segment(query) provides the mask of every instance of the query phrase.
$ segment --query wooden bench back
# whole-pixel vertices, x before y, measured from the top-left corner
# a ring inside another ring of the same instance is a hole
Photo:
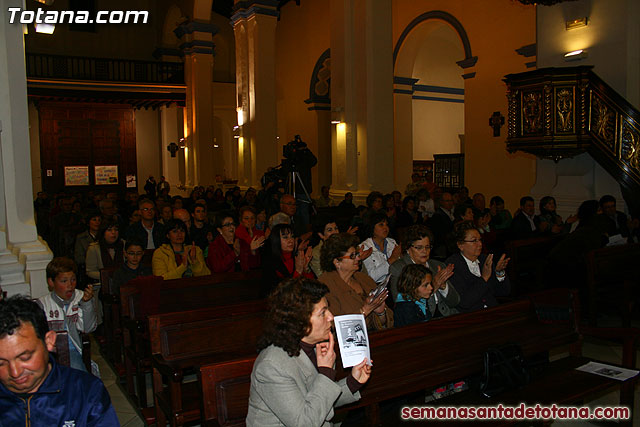
[[[640,259],[640,243],[630,244],[606,247],[590,251],[587,255],[587,273],[588,281],[598,284],[603,284],[619,282],[632,277],[638,277],[636,262]]]
[[[201,414],[204,420],[216,420],[219,426],[243,426],[248,410],[248,404],[250,389],[250,377],[255,360],[255,356],[250,356],[242,359],[210,365],[203,366],[200,370],[200,377],[203,393]]]
[[[370,337],[371,357],[375,362],[373,373],[368,383],[361,391],[362,399],[350,407],[364,406],[477,374],[483,370],[483,354],[488,348],[516,342],[521,345],[525,356],[535,354],[553,348],[573,343],[580,339],[572,322],[540,322],[538,312],[540,307],[560,306],[564,300],[575,302],[567,290],[556,289],[544,293],[539,304],[533,297],[485,310],[462,314],[403,327],[372,333]],[[247,415],[250,384],[251,362],[255,360],[255,356],[200,367],[204,407],[203,422],[210,422],[218,417],[215,421],[221,425],[225,422],[233,423]],[[349,371],[342,369],[338,356],[338,378],[346,376]],[[223,375],[225,369],[229,369],[229,374]],[[233,414],[232,418],[225,414]]]
[[[243,354],[252,352],[262,331],[263,320],[267,305],[266,300],[258,300],[244,303],[179,312],[151,315],[148,320],[152,354],[161,354],[164,360],[169,361],[219,353],[230,353],[239,352]]]
[[[223,273],[206,276],[169,280],[163,280],[160,276],[143,277],[132,280],[125,286],[121,288],[121,308],[123,317],[140,320],[151,314],[172,312],[179,309],[187,310],[254,300],[259,299],[261,271],[256,271],[236,273]]]

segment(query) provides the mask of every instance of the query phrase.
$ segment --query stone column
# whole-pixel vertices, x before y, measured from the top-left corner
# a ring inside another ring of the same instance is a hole
[[[394,79],[394,92],[393,96],[395,109],[394,114],[394,165],[395,173],[394,177],[395,187],[400,191],[404,193],[407,184],[411,183],[411,176],[413,168],[413,107],[412,109],[414,91],[413,86],[419,80],[417,79],[396,76]]]
[[[179,46],[184,54],[185,82],[187,86],[185,118],[185,140],[186,148],[184,152],[186,167],[185,186],[190,187],[201,184],[205,185],[214,183],[216,174],[223,174],[224,165],[221,156],[214,156],[213,137],[213,53],[214,45],[212,39],[218,30],[213,24],[192,21],[180,25],[174,32],[183,43]]]
[[[332,139],[334,188],[336,192],[351,191],[358,203],[373,189],[390,192],[394,187],[393,108],[393,78],[391,0],[331,0],[331,65],[332,69],[331,92],[332,119],[342,121],[336,127]]]
[[[2,231],[0,235],[0,285],[8,295],[19,293],[31,295],[34,299],[48,292],[46,281],[45,269],[52,256],[51,252],[43,241],[38,238],[34,218],[28,120],[24,42],[21,24],[9,24],[8,7],[22,8],[21,0],[4,1],[0,14],[0,100],[0,171],[1,182],[0,188]],[[39,126],[36,122],[31,126]]]
[[[235,13],[231,18],[236,38],[236,81],[239,117],[242,122],[241,131],[241,140],[239,144],[239,166],[238,171],[243,180],[242,185],[258,186],[261,177],[267,169],[279,163],[278,147],[276,135],[276,122],[275,35],[278,13],[277,9],[278,1],[269,0],[241,1],[236,0]]]

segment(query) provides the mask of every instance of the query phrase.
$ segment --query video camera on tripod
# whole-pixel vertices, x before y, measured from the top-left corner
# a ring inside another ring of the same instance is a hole
[[[261,182],[264,188],[273,181],[275,188],[284,188],[286,193],[291,194],[295,196],[296,191],[299,193],[304,192],[310,201],[309,193],[312,191],[311,176],[311,168],[317,164],[317,159],[299,135],[295,135],[294,139],[283,146],[283,159],[281,164],[268,170],[262,177]],[[302,188],[296,188],[298,184]]]

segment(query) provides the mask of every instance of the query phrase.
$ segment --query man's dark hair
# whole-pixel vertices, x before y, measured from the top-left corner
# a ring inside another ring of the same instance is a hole
[[[616,202],[616,198],[611,195],[605,195],[600,198],[599,203],[600,207],[603,207],[605,203],[613,202],[615,206]]]
[[[25,323],[30,323],[33,327],[37,337],[44,342],[45,336],[49,329],[45,314],[41,307],[34,301],[20,295],[16,295],[0,301],[0,340],[9,335],[13,335],[18,328]]]
[[[502,197],[498,196],[493,196],[490,201],[490,206],[495,204],[496,205],[500,204],[504,204],[504,201]]]
[[[520,199],[520,206],[523,207],[524,207],[526,203],[530,201],[533,203],[534,203],[534,199],[530,196],[525,196]]]
[[[146,242],[142,242],[141,240],[136,238],[133,238],[126,241],[124,246],[124,250],[126,251],[132,246],[140,246],[144,251],[146,248]]]

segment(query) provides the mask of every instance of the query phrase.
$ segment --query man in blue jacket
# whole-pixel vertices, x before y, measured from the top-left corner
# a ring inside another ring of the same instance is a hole
[[[58,365],[54,359],[49,357],[49,352],[55,348],[56,332],[48,330],[48,325],[43,310],[34,302],[21,296],[15,296],[0,302],[0,415],[0,426],[118,426],[119,422],[105,387],[99,379],[85,372]]]

